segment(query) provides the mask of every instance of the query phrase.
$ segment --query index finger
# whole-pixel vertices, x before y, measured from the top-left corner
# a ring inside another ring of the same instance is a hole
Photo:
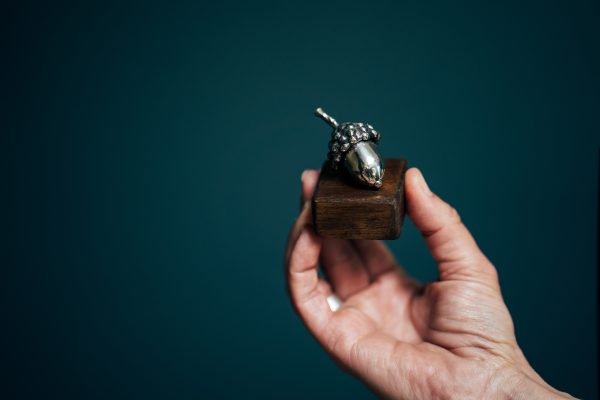
[[[321,288],[323,287],[321,280],[318,275],[318,265],[321,248],[321,240],[311,228],[311,208],[310,201],[318,179],[318,170],[307,170],[302,175],[302,196],[303,206],[299,216],[291,230],[288,241],[286,252],[287,283],[292,303],[306,325],[313,335],[318,338],[319,334],[332,315],[331,309],[327,301],[326,295]]]
[[[304,226],[312,224],[312,214],[310,200],[315,189],[318,179],[319,171],[315,170],[306,170],[302,173],[301,180],[302,187],[301,204],[301,208],[300,213],[289,233],[286,245],[285,257],[284,258],[286,266],[289,262],[290,253],[292,248],[295,244]]]

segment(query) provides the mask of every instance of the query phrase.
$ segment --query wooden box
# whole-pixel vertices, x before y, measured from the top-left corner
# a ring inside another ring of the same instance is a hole
[[[353,181],[342,166],[338,171],[333,170],[329,162],[325,162],[316,188],[312,200],[312,212],[315,231],[321,236],[348,239],[396,239],[400,236],[405,212],[404,187],[404,174],[406,170],[406,161],[399,159],[384,159],[385,172],[382,187],[378,189],[372,189],[361,186]]]

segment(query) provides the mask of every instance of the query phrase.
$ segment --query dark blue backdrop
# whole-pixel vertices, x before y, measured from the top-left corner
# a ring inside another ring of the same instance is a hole
[[[329,130],[311,112],[320,104],[341,120],[362,120],[373,123],[382,134],[383,156],[404,157],[424,171],[433,189],[456,207],[499,272],[504,295],[515,321],[518,339],[534,368],[553,386],[584,398],[596,398],[597,350],[596,300],[597,205],[600,87],[598,3],[585,1],[391,2],[284,2],[274,3],[130,2],[64,5],[20,2],[3,12],[2,134],[3,208],[2,285],[4,332],[10,398],[371,398],[371,394],[359,383],[338,370],[311,339],[291,310],[284,292],[282,262],[286,233],[297,211],[300,171],[320,165],[325,156]],[[389,244],[410,273],[424,281],[436,278],[436,269],[418,235],[409,222],[401,239]]]

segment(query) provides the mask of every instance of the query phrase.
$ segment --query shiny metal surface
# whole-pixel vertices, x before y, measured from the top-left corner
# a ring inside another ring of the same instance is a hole
[[[336,120],[335,119],[324,112],[321,107],[320,107],[315,110],[315,115],[322,119],[329,125],[333,128],[336,129],[338,128],[338,124]]]
[[[327,301],[330,308],[333,312],[337,311],[342,305],[343,303],[341,299],[335,294],[331,294],[327,297]]]
[[[378,188],[382,186],[383,182],[384,169],[383,160],[380,156],[376,145],[380,139],[380,134],[369,124],[357,122],[347,122],[340,124],[332,117],[327,114],[320,107],[315,110],[315,114],[333,128],[329,145],[328,157],[333,168],[337,169],[342,163],[354,179],[358,182],[366,186],[373,188]]]
[[[368,186],[377,188],[381,187],[383,183],[384,167],[383,161],[380,157],[375,144],[368,141],[363,141],[354,145],[346,154],[344,164],[354,179],[363,184]]]

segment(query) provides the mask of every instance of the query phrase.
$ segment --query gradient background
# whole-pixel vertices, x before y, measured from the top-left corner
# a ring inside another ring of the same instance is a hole
[[[504,295],[515,321],[518,340],[534,368],[553,386],[584,398],[597,398],[597,224],[600,85],[598,1],[411,2],[187,3],[52,4],[19,2],[3,11],[2,35],[3,49],[1,147],[3,151],[2,330],[7,398],[373,398],[364,386],[337,369],[311,338],[292,311],[283,289],[282,258],[287,231],[297,212],[301,170],[322,163],[330,130],[311,113],[319,104],[338,119],[371,122],[382,134],[382,155],[404,157],[423,170],[432,188],[455,206],[499,271]],[[410,221],[401,238],[389,244],[410,273],[424,281],[436,278],[435,266]]]

